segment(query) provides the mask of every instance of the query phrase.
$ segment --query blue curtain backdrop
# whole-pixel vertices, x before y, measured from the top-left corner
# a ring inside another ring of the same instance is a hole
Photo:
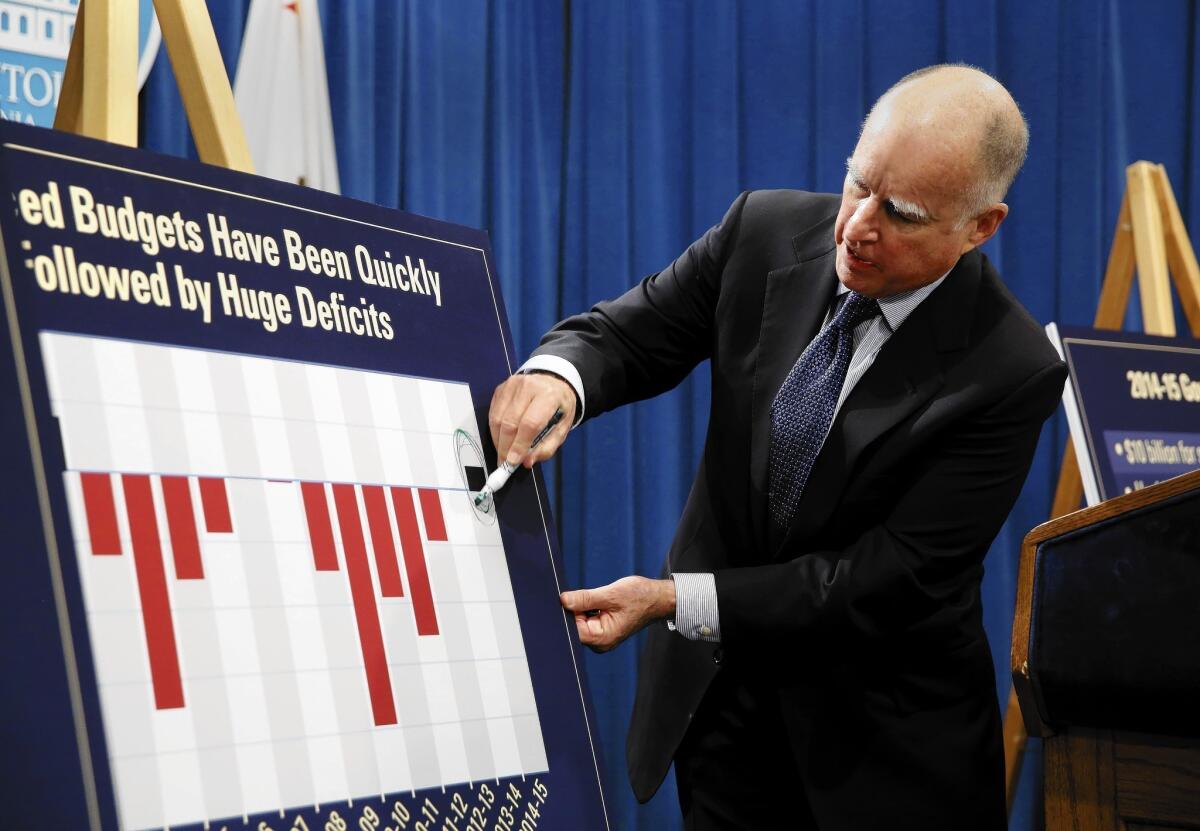
[[[1190,229],[1200,229],[1200,176],[1194,144],[1200,125],[1200,21],[1190,0],[974,0],[849,0],[837,3],[791,0],[453,0],[326,0],[321,8],[342,188],[350,196],[489,230],[519,351],[527,353],[555,320],[615,294],[664,265],[719,217],[740,190],[764,186],[837,191],[862,118],[873,99],[902,74],[928,63],[963,60],[991,71],[1011,89],[1032,125],[1031,157],[1009,196],[1012,214],[987,251],[1019,298],[1043,323],[1090,324],[1128,165],[1139,158],[1165,163]],[[548,471],[571,585],[600,585],[630,573],[657,574],[703,443],[709,386],[703,368],[669,395],[612,413],[580,428]],[[1008,693],[1008,653],[1019,543],[1027,529],[1046,519],[1066,429],[1058,417],[1047,428],[1021,499],[989,555],[984,586],[985,612],[1002,703]],[[587,657],[616,828],[678,829],[673,781],[647,806],[637,807],[625,784],[624,731],[632,701],[638,644],[628,644],[610,655]],[[196,157],[164,52],[143,92],[143,145],[151,149]],[[228,69],[235,70],[247,5],[243,0],[215,0],[209,5]],[[1039,747],[1032,741],[1012,828],[1040,828]]]

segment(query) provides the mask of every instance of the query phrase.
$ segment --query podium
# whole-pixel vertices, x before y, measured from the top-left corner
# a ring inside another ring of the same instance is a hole
[[[1012,648],[1012,676],[1021,711],[1030,734],[1044,737],[1046,831],[1104,829],[1200,829],[1200,607],[1200,470],[1044,523],[1026,535],[1022,550]]]

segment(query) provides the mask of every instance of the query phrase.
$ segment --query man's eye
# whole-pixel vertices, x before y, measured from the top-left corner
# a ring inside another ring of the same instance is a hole
[[[889,215],[901,222],[908,224],[912,224],[916,222],[915,218],[902,212],[891,203],[888,201],[886,209]]]

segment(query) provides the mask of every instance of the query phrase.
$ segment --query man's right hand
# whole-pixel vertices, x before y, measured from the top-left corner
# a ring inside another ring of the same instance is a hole
[[[564,441],[574,422],[577,403],[577,397],[571,385],[557,375],[541,372],[513,375],[496,388],[490,405],[489,426],[499,459],[529,467],[552,456]],[[531,453],[529,448],[532,441],[547,425],[560,406],[564,414],[561,420]]]

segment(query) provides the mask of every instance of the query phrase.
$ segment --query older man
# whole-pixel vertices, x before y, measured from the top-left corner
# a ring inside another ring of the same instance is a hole
[[[640,800],[652,796],[673,759],[687,828],[1003,829],[1002,751],[992,663],[981,621],[979,589],[985,552],[1020,491],[1043,421],[1054,411],[1066,372],[1036,323],[1009,294],[978,247],[996,232],[1009,210],[1002,200],[1024,159],[1028,130],[1013,99],[999,83],[972,67],[939,65],[908,75],[880,98],[865,121],[840,197],[783,190],[740,195],[723,219],[671,265],[622,296],[557,325],[520,374],[496,389],[490,423],[500,455],[529,464],[549,457],[567,435],[565,423],[531,453],[528,443],[559,405],[574,419],[668,390],[702,360],[711,359],[712,406],[702,462],[668,556],[667,579],[625,578],[609,586],[563,594],[584,643],[603,652],[651,623],[627,746],[631,782]]]

